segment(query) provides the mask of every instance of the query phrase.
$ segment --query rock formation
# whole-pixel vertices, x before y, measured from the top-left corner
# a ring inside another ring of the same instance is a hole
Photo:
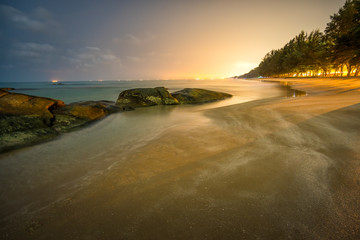
[[[155,88],[142,88],[126,90],[121,92],[117,100],[116,105],[123,107],[132,107],[132,108],[149,106],[158,105],[174,105],[179,104],[177,100],[168,92],[166,88],[162,87],[157,87]]]
[[[9,91],[0,90],[0,114],[13,115],[24,115],[37,116],[43,119],[48,124],[50,124],[53,117],[52,110],[58,107],[65,106],[64,102],[58,100],[47,98],[32,96],[23,94],[13,93],[7,92]]]
[[[132,89],[121,92],[116,103],[108,101],[90,101],[73,103],[66,105],[62,101],[49,98],[39,97],[22,94],[8,92],[11,88],[4,89],[0,89],[0,152],[1,152],[49,140],[57,136],[61,133],[73,130],[113,113],[126,110],[130,110],[137,107],[160,105],[193,104],[202,103],[225,99],[232,96],[229,94],[201,89],[186,89],[170,94],[166,88],[162,87],[144,88]]]
[[[207,90],[203,89],[191,88],[185,88],[185,89],[172,93],[172,96],[176,98],[181,104],[194,104],[211,102],[215,101],[222,100],[232,97],[232,95],[226,93]]]
[[[180,91],[175,92],[171,94],[163,87],[158,87],[156,88],[142,88],[126,90],[121,92],[117,100],[116,105],[123,107],[134,107],[132,108],[140,107],[158,105],[165,105],[188,104],[194,104],[203,103],[226,99],[231,97],[230,94],[201,89],[191,88],[187,88]]]
[[[120,107],[114,105],[114,102],[104,101],[93,101],[74,103],[66,105],[61,101],[49,98],[39,97],[22,94],[8,92],[4,90],[0,90],[0,152],[48,140],[53,138],[63,132],[71,131],[73,129],[77,128],[115,112],[121,111]]]

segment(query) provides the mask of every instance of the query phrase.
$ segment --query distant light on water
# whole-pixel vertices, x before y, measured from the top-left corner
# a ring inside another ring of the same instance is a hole
[[[56,79],[50,81],[53,83],[57,83],[58,81],[59,80],[54,80]]]

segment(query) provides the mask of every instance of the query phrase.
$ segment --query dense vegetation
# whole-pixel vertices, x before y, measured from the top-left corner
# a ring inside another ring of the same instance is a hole
[[[307,33],[303,31],[298,35],[287,43],[284,47],[267,53],[258,67],[239,77],[249,78],[262,76],[265,77],[286,77],[337,76],[359,76],[360,64],[360,0],[347,0],[344,5],[337,13],[333,15],[324,32],[317,30]]]

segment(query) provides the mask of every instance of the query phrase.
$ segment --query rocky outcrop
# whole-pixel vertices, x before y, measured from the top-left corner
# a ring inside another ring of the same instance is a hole
[[[117,100],[116,105],[123,107],[134,107],[132,108],[140,107],[158,105],[165,105],[188,104],[194,104],[210,102],[214,101],[221,100],[232,97],[232,95],[225,93],[212,91],[203,89],[191,88],[187,88],[180,91],[175,92],[171,94],[163,87],[159,87],[155,88],[142,88],[126,90],[121,92]]]
[[[76,129],[113,113],[126,110],[130,110],[136,107],[159,105],[193,104],[202,103],[225,99],[232,96],[229,94],[201,89],[186,89],[170,94],[166,88],[162,87],[155,88],[141,88],[128,90],[121,92],[116,103],[108,101],[95,101],[79,102],[66,105],[62,101],[49,98],[39,97],[22,94],[8,92],[9,88],[0,90],[0,152],[1,152],[49,140],[64,132],[66,132]]]
[[[5,91],[16,90],[14,88],[0,88],[0,91]]]
[[[95,120],[106,117],[109,114],[122,111],[123,109],[118,106],[115,106],[114,102],[108,101],[88,101],[82,102],[72,103],[63,107],[54,110],[55,120],[53,126],[53,128],[60,132],[68,131],[72,129],[80,127]]]
[[[0,114],[13,115],[25,115],[36,116],[42,119],[50,125],[54,115],[52,114],[52,110],[58,107],[65,106],[64,102],[57,100],[49,98],[39,97],[22,94],[7,92],[9,91],[0,90]]]
[[[172,93],[172,96],[176,98],[179,102],[181,104],[195,104],[211,102],[215,101],[222,100],[232,97],[232,95],[226,93],[207,90],[203,89],[191,88],[185,88],[185,89]]]
[[[162,87],[157,87],[155,88],[142,88],[126,90],[121,92],[115,104],[123,108],[130,107],[134,108],[139,107],[151,106],[156,105],[175,105],[180,103],[168,92],[166,88]]]
[[[61,115],[67,115],[72,116],[78,118],[93,120],[104,117],[111,113],[118,112],[121,110],[120,107],[114,105],[114,102],[108,101],[87,101],[85,102],[80,102],[72,103],[60,108],[57,108],[57,109],[53,111],[56,116]]]
[[[112,113],[122,111],[120,107],[114,105],[114,102],[104,101],[93,101],[74,103],[66,105],[61,101],[49,98],[38,97],[4,91],[0,91],[0,152],[49,140],[57,136],[61,133],[69,131],[85,125],[93,121],[104,117]]]

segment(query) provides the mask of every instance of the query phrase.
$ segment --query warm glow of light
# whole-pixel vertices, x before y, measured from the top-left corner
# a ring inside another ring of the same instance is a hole
[[[223,76],[218,75],[206,74],[196,74],[194,75],[189,78],[196,80],[208,80],[223,79],[228,78]],[[231,77],[235,75],[231,75],[230,77]]]
[[[59,81],[57,80],[51,80],[52,83],[57,83]]]

